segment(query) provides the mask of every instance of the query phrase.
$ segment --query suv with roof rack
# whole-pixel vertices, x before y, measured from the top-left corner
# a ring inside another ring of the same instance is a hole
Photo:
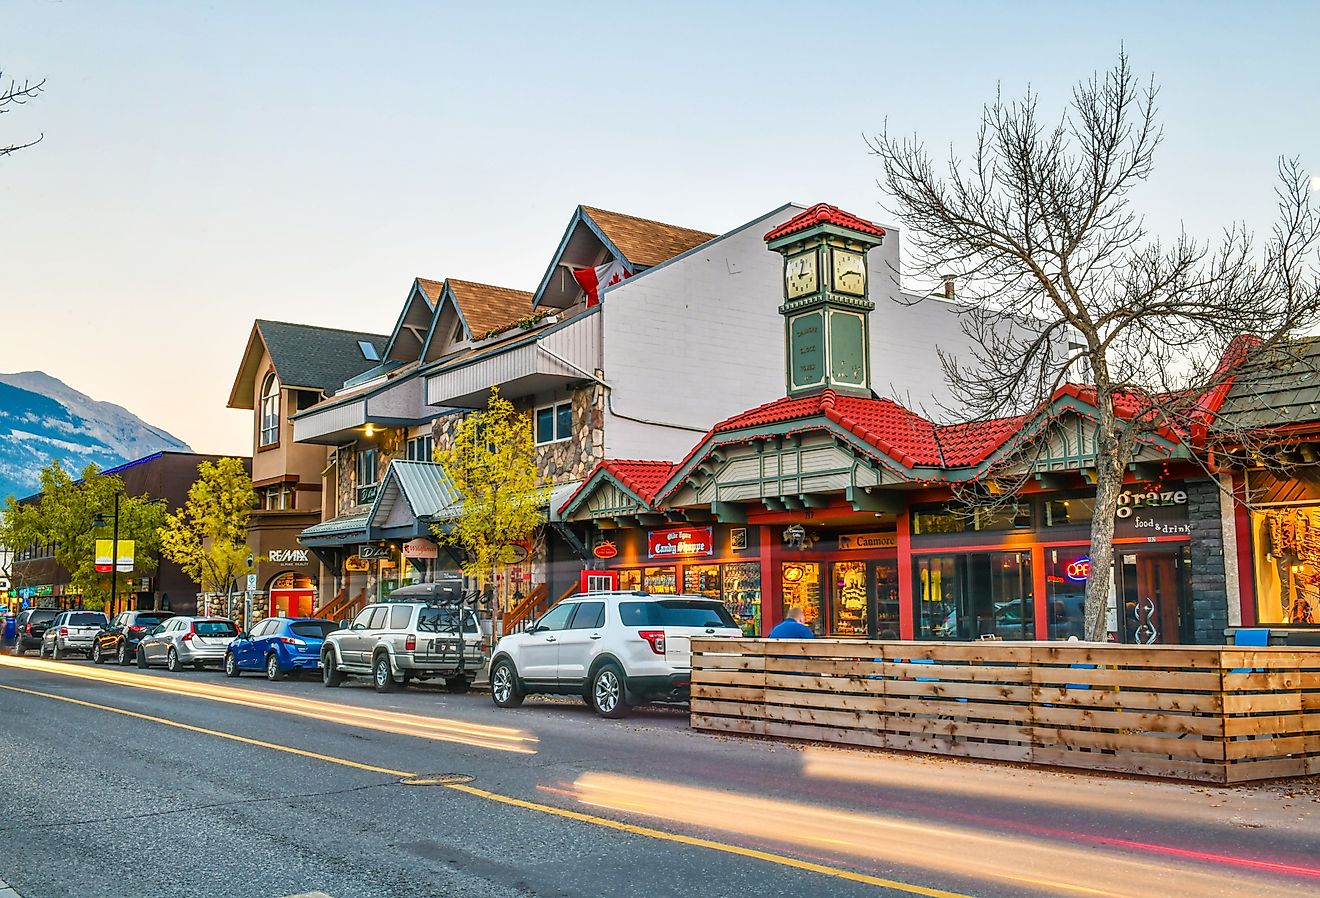
[[[618,591],[577,594],[555,605],[528,630],[501,638],[493,653],[490,679],[493,701],[500,707],[517,707],[528,693],[579,695],[603,717],[624,716],[630,704],[651,701],[686,701],[690,696],[692,638],[741,638],[741,630],[722,602],[700,595],[668,595]]]
[[[480,624],[468,600],[459,596],[450,585],[427,584],[395,590],[390,601],[369,605],[345,628],[327,634],[321,650],[322,681],[326,687],[338,687],[349,675],[369,675],[377,692],[389,692],[414,680],[442,679],[451,693],[467,692],[485,662],[485,643]]]

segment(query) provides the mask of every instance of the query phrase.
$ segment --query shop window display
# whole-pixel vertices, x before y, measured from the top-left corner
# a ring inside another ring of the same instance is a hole
[[[758,562],[726,564],[722,565],[723,589],[723,599],[746,636],[758,636],[762,633],[761,622],[761,567]]]
[[[1050,549],[1046,551],[1047,609],[1049,638],[1053,640],[1065,640],[1071,637],[1084,638],[1084,613],[1085,595],[1090,566],[1085,547],[1067,549]]]
[[[677,584],[676,569],[670,566],[644,568],[642,575],[642,588],[647,592],[653,594],[677,594]]]
[[[640,591],[642,588],[642,572],[637,569],[626,569],[619,572],[618,588],[623,591]]]
[[[1254,547],[1258,622],[1262,624],[1320,625],[1320,504],[1275,508],[1254,512],[1251,516]]]
[[[817,563],[783,562],[781,571],[783,604],[784,609],[795,606],[803,609],[805,625],[817,633],[821,633],[821,565]]]
[[[1031,639],[1034,634],[1034,598],[1031,591],[1030,555],[1026,553],[992,552],[925,556],[914,559],[919,638],[961,640],[989,637],[1018,640]]]
[[[721,598],[721,579],[718,565],[685,565],[684,570],[684,587],[683,592],[687,594],[699,594],[714,598]]]
[[[867,567],[864,561],[834,562],[832,571],[830,604],[831,608],[830,635],[843,637],[866,636],[868,628],[867,615]]]
[[[899,592],[898,569],[896,563],[876,563],[873,567],[873,579],[876,637],[880,639],[898,639],[900,630],[899,617]]]

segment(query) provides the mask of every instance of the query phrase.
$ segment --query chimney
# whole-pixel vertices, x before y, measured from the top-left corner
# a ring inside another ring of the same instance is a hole
[[[944,298],[948,300],[953,300],[955,297],[955,279],[951,277],[945,277],[943,287]]]

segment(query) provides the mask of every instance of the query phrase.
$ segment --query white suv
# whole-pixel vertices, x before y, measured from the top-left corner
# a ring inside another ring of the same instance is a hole
[[[631,703],[686,700],[690,693],[691,665],[690,638],[695,637],[741,638],[742,632],[721,601],[698,595],[655,595],[642,592],[595,592],[576,595],[557,604],[526,631],[501,638],[492,655],[490,680],[493,700],[500,707],[517,707],[529,693],[580,695],[604,717],[622,717]]]

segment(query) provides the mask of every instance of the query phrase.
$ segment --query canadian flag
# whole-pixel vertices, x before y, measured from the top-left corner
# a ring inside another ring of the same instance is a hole
[[[604,288],[619,283],[632,275],[623,262],[619,260],[613,260],[597,267],[573,270],[572,275],[588,297],[587,302],[588,308],[600,302],[600,291]]]

